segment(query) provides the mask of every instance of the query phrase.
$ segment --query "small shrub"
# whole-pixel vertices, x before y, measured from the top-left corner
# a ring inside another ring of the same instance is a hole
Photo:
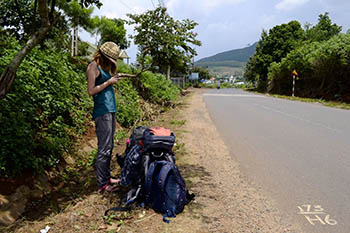
[[[141,82],[146,91],[148,96],[147,96],[150,101],[154,103],[165,105],[169,104],[177,99],[180,93],[180,89],[177,86],[173,85],[171,81],[167,80],[165,76],[161,74],[155,74],[151,72],[144,72],[141,76]]]
[[[117,72],[120,73],[125,73],[130,74],[134,73],[134,68],[131,66],[119,60],[117,66]]]
[[[116,97],[117,111],[116,115],[118,123],[121,125],[125,127],[129,127],[133,125],[139,119],[141,115],[139,103],[139,98],[137,90],[134,88],[132,84],[130,79],[123,79],[123,80],[117,83],[116,86]]]
[[[235,85],[231,83],[230,83],[225,82],[221,83],[221,88],[235,88]]]

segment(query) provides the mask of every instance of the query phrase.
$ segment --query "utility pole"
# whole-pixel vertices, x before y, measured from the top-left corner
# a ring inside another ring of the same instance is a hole
[[[79,55],[78,54],[78,26],[76,26],[73,28],[72,43],[72,49],[71,53],[72,57],[75,56]]]

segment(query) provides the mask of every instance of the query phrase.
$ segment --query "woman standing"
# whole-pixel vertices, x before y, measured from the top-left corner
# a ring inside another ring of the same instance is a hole
[[[110,175],[110,164],[114,142],[114,136],[116,124],[116,120],[115,116],[116,110],[116,104],[114,90],[112,85],[116,83],[121,79],[118,74],[114,76],[111,75],[117,72],[117,62],[120,52],[119,46],[112,42],[105,42],[94,55],[93,61],[89,64],[87,69],[88,87],[88,94],[94,98],[93,120],[95,121],[96,133],[98,141],[98,151],[96,161],[96,170],[98,191],[102,192],[105,191],[112,192],[117,188],[113,184],[119,183],[120,180],[112,179]]]

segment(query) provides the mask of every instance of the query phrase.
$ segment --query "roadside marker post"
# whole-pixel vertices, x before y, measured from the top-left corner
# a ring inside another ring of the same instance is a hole
[[[293,83],[292,94],[293,98],[295,95],[295,77],[297,76],[293,75]]]
[[[293,79],[292,95],[294,98],[295,94],[295,82],[296,78],[298,75],[297,71],[296,70],[295,68],[292,73]]]

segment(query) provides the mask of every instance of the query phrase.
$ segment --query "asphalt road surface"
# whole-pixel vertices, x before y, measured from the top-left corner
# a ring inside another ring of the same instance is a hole
[[[213,89],[205,92],[203,98],[211,117],[233,156],[238,161],[245,176],[263,193],[272,199],[284,216],[281,217],[301,226],[304,232],[317,233],[350,233],[350,111],[326,107],[319,104],[285,100],[241,91],[234,89]]]

